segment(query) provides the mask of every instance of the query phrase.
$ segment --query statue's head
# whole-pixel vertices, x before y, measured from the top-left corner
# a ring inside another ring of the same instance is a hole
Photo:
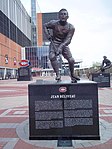
[[[108,57],[104,56],[102,57],[105,59]]]
[[[63,8],[63,10],[62,8],[59,12],[59,20],[63,22],[66,22],[69,17],[68,15],[68,11],[67,10]]]

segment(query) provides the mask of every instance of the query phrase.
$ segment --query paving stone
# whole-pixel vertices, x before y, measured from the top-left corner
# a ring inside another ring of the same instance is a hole
[[[27,81],[19,82],[16,80],[0,80],[1,81],[0,88],[0,148],[7,149],[83,149],[112,149],[112,88],[99,88],[98,91],[99,104],[100,120],[100,131],[101,139],[99,140],[72,140],[73,146],[74,147],[57,147],[57,140],[29,140],[29,130],[28,109],[28,84],[31,83],[35,82],[35,81],[40,78],[35,78],[33,81]],[[46,79],[50,80],[55,78],[47,77],[41,77],[41,79]],[[61,79],[68,79],[68,77],[64,77]],[[12,95],[11,91],[14,90],[14,91]]]

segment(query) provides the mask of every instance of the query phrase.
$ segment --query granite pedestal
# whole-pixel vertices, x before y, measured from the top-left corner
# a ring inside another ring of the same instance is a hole
[[[18,69],[18,76],[17,81],[31,81],[32,80],[31,69],[32,68],[26,67],[21,67],[19,68]]]
[[[54,81],[43,81],[41,80],[34,83],[28,85],[29,99],[29,139],[32,140],[40,140],[38,139],[45,140],[53,140],[57,139],[64,140],[62,139],[68,140],[72,139],[95,140],[100,140],[99,131],[98,98],[98,87],[96,82],[90,81],[80,81],[77,83],[71,83],[68,81],[57,83]]]
[[[98,87],[110,87],[110,73],[93,73],[92,76],[92,81],[94,81],[98,83]]]

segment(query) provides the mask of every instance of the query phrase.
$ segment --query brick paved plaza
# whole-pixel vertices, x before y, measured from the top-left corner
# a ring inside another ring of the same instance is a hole
[[[4,80],[0,80],[0,149],[59,149],[57,148],[62,149],[62,148],[69,149],[73,149],[71,148],[78,149],[83,149],[81,148],[88,149],[112,149],[112,87],[104,88],[98,88],[99,111],[100,123],[100,135],[101,139],[99,140],[72,140],[73,144],[73,147],[57,147],[57,140],[46,140],[42,141],[36,140],[29,140],[29,132],[28,128],[29,124],[29,119],[28,98],[28,84],[34,82],[38,79],[47,79],[49,80],[54,78],[45,77],[43,78],[35,78],[34,77],[32,81],[17,81],[16,79]],[[68,79],[65,77],[63,77],[63,79]]]

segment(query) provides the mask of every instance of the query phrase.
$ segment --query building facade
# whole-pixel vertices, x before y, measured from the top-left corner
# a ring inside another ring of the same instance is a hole
[[[28,59],[31,63],[31,67],[35,68],[39,68],[44,69],[49,68],[49,57],[48,59],[49,51],[49,46],[39,46],[41,47],[37,46],[34,46],[30,47],[26,47],[22,49],[22,55],[23,55],[22,59]]]
[[[31,44],[31,18],[26,11],[20,0],[1,0],[0,9],[0,79],[2,76],[3,80],[7,75],[9,73],[11,73],[11,75],[15,75],[18,67],[19,67],[19,63],[21,59],[21,47],[30,46]]]
[[[33,46],[29,46],[28,48],[28,46],[22,49],[22,57],[23,55],[22,59],[27,59],[31,62],[31,66],[34,68],[38,68],[47,69],[51,67],[49,59],[49,42],[44,33],[43,28],[43,24],[50,21],[51,20],[58,19],[58,14],[57,12],[49,13],[37,13],[37,17],[35,19],[35,10],[36,8],[33,9],[34,11],[32,12],[33,16],[32,21],[33,19],[35,23],[35,20],[37,20],[36,25],[36,29],[32,28],[33,30],[32,32],[34,35],[36,30],[37,32],[36,31],[37,41],[37,46],[34,46],[36,44],[35,39],[36,38],[32,38],[32,42],[34,44],[32,44]],[[32,6],[35,2],[35,0],[31,0],[32,4]],[[32,7],[34,7],[33,5]]]

